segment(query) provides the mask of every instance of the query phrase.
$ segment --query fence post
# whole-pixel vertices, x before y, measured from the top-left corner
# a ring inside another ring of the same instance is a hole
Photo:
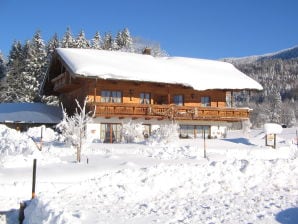
[[[36,167],[37,159],[34,159],[33,162],[33,170],[32,185],[32,199],[36,198],[35,197],[35,192],[36,178]]]
[[[204,158],[208,157],[206,155],[206,139],[205,130],[206,132],[205,127],[203,132],[204,142]]]

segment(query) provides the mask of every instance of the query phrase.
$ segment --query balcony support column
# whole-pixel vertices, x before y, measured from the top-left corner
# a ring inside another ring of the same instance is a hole
[[[171,98],[170,89],[169,85],[167,85],[168,99],[168,104],[171,104]]]
[[[94,93],[94,102],[96,102],[97,88],[97,77],[95,80]]]

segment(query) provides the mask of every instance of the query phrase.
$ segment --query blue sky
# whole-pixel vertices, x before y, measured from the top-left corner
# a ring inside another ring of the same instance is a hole
[[[169,55],[191,57],[217,59],[227,57],[237,57],[262,54],[276,51],[298,45],[298,0],[292,0],[115,0],[111,1],[91,0],[80,1],[76,0],[50,0],[46,1],[28,0],[0,0],[0,50],[7,56],[14,40],[19,40],[23,43],[32,37],[37,30],[41,30],[42,37],[47,42],[56,31],[60,39],[64,34],[68,26],[75,37],[82,28],[85,32],[87,38],[91,39],[97,30],[103,35],[106,31],[114,34],[128,26],[132,36],[140,37],[160,44],[161,48],[167,51]]]

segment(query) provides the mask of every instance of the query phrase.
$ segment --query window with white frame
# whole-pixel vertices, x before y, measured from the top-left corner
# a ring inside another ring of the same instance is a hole
[[[122,93],[119,91],[112,91],[104,90],[102,91],[101,92],[101,102],[114,103],[121,103],[122,101]]]

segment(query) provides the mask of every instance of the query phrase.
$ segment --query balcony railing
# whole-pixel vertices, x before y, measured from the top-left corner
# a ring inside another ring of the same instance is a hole
[[[62,73],[50,81],[54,84],[54,91],[59,92],[67,92],[67,91],[75,89],[80,87],[79,85],[72,82],[71,81],[70,76],[69,76],[66,72]]]
[[[110,118],[112,117],[125,118],[129,117],[133,119],[139,118],[150,119],[157,119],[161,120],[163,119],[178,120],[195,120],[238,121],[244,120],[249,118],[250,108],[227,108],[205,107],[197,107],[170,105],[163,105],[141,104],[131,104],[109,103],[89,103],[89,110],[95,110],[95,117],[103,117]]]

